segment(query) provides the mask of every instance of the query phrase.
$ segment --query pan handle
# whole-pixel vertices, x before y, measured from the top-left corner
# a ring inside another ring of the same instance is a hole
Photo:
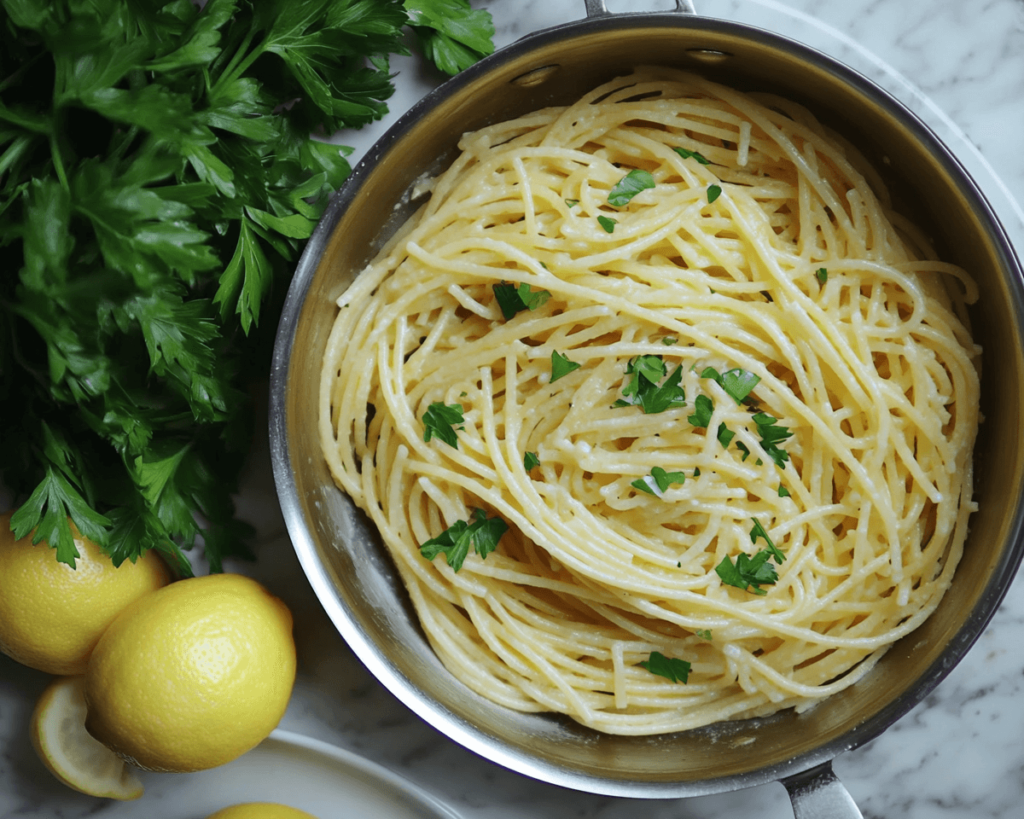
[[[833,772],[830,760],[808,771],[780,780],[788,791],[794,811],[795,819],[863,819],[863,816],[849,793]]]
[[[587,17],[592,18],[604,16],[609,16],[613,13],[607,10],[605,0],[585,0]],[[697,14],[693,4],[693,0],[675,0],[676,4],[675,12],[689,14]]]

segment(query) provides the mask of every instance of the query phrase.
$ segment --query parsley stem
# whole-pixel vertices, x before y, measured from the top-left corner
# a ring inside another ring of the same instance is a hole
[[[216,97],[218,90],[245,72],[258,57],[264,52],[265,42],[246,56],[247,52],[252,41],[254,32],[250,30],[240,44],[231,60],[225,68],[211,90],[210,98]]]
[[[56,132],[50,134],[50,145],[54,168],[62,188],[66,191],[70,190],[69,182],[66,173],[61,155]]]

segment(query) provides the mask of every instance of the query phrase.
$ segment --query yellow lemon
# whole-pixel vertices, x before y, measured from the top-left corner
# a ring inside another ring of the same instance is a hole
[[[253,580],[233,573],[180,580],[137,601],[118,615],[96,646],[86,674],[87,730],[127,761],[148,770],[187,772],[211,768],[233,760],[262,741],[279,722],[287,706],[295,678],[296,660],[291,614],[285,604]]]
[[[83,676],[57,678],[47,688],[38,701],[32,717],[31,728],[32,744],[43,763],[61,782],[74,789],[93,796],[123,800],[135,799],[143,795],[143,785],[122,759],[88,734],[84,726],[86,711]]]
[[[301,810],[276,803],[260,802],[252,802],[230,806],[222,809],[207,817],[207,819],[317,819],[313,815]]]
[[[80,555],[75,568],[57,562],[54,552],[43,542],[33,546],[30,535],[16,541],[10,529],[10,514],[0,516],[0,651],[30,667],[56,675],[84,674],[91,652],[105,630],[121,610],[137,599],[167,584],[170,578],[166,566],[156,553],[149,551],[135,562],[125,561],[117,569],[96,543],[81,535],[72,523],[76,547]]]

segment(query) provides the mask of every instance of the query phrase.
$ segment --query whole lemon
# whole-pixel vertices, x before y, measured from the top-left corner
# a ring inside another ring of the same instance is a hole
[[[295,680],[296,657],[291,614],[286,605],[256,581],[237,574],[217,574],[181,580],[134,602],[115,619],[96,646],[86,674],[87,731],[128,762],[148,770],[188,772],[211,768],[233,760],[262,741],[281,720]]]
[[[251,802],[234,805],[224,808],[207,817],[207,819],[315,819],[317,818],[304,811],[277,803],[259,802]]]
[[[155,552],[147,552],[135,562],[124,561],[117,569],[96,543],[85,537],[71,524],[79,557],[74,568],[57,561],[54,552],[43,542],[33,545],[29,536],[16,540],[10,529],[9,513],[0,517],[0,651],[30,667],[56,675],[79,675],[84,673],[91,653],[105,630],[119,613],[133,601],[167,584],[171,580],[166,566]]]

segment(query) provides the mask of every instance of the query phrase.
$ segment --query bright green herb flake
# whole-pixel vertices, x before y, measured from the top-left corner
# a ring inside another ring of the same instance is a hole
[[[707,188],[707,200],[709,204],[714,202],[718,199],[722,192],[722,189],[719,185],[713,184]]]
[[[641,478],[631,482],[631,486],[646,493],[659,496],[668,490],[672,484],[681,485],[685,483],[685,474],[680,471],[669,472],[660,467],[656,466],[651,469],[650,475],[658,491],[654,490],[647,478]]]
[[[433,560],[439,553],[444,553],[448,564],[456,573],[460,570],[471,546],[480,557],[485,559],[497,546],[500,539],[509,528],[507,523],[499,517],[487,518],[485,510],[475,508],[471,522],[459,520],[439,535],[421,544],[420,549],[421,555],[428,560]]]
[[[661,356],[649,355],[642,355],[630,360],[626,369],[628,380],[622,391],[624,398],[615,402],[615,407],[639,406],[645,414],[653,414],[663,412],[671,408],[678,407],[685,403],[685,391],[680,385],[682,377],[682,365],[677,365],[676,369],[659,385],[660,380],[665,377],[667,368]]]
[[[617,221],[603,215],[598,215],[597,220],[601,227],[609,234],[613,233]]]
[[[563,377],[580,368],[581,364],[570,361],[567,357],[557,351],[552,351],[551,360],[551,366],[552,372],[549,384],[552,383]]]
[[[510,320],[519,312],[526,310],[532,311],[544,305],[551,296],[550,290],[532,290],[529,284],[524,282],[517,285],[504,281],[492,286],[494,294],[505,320]]]
[[[701,373],[701,377],[713,379],[740,405],[760,381],[760,377],[753,373],[739,368],[734,368],[721,373],[712,367],[706,367]]]
[[[711,165],[710,161],[699,152],[680,147],[676,147],[672,149],[684,158],[694,158],[699,164],[706,165]]]
[[[771,555],[766,549],[751,557],[744,553],[740,554],[734,564],[729,556],[724,557],[715,570],[723,583],[760,595],[767,594],[760,586],[776,584],[778,577],[776,568],[772,563],[768,562]]]
[[[769,536],[761,523],[757,519],[753,519],[753,526],[750,532],[750,539],[752,544],[756,544],[758,538],[763,539],[767,545],[766,549],[780,566],[785,560],[785,555],[778,549]]]
[[[461,429],[464,422],[464,407],[460,404],[445,405],[441,402],[433,402],[429,406],[422,419],[424,424],[424,441],[429,442],[433,437],[437,437],[454,448],[458,448],[457,429]]]
[[[579,204],[579,199],[570,199],[566,198],[564,201],[567,207],[571,209]]]
[[[711,629],[699,629],[694,632],[696,636],[697,636],[705,640],[710,641],[713,639]]]
[[[666,336],[661,339],[661,343],[667,346],[673,346],[678,344],[678,338],[670,336]]]
[[[714,408],[713,402],[711,398],[705,395],[699,395],[695,400],[694,404],[695,412],[688,417],[688,421],[692,426],[700,428],[706,428],[710,425]]]
[[[770,456],[778,467],[782,468],[789,459],[789,453],[782,449],[777,445],[791,437],[793,433],[786,427],[777,425],[777,419],[763,412],[759,412],[752,416],[761,439],[760,443],[766,454]]]
[[[816,272],[816,276],[821,284],[826,284],[828,277],[828,273],[827,268],[821,267]]]
[[[790,491],[786,487],[780,483],[778,490],[778,497],[790,497],[791,495]]]
[[[616,183],[609,192],[608,203],[614,207],[621,208],[628,204],[635,196],[643,191],[655,188],[655,182],[652,174],[648,171],[640,169],[634,169]]]
[[[651,651],[648,661],[642,661],[638,664],[651,673],[665,678],[676,683],[686,683],[691,669],[691,663],[679,659],[668,657],[656,651]]]
[[[528,472],[537,467],[540,466],[540,461],[536,452],[526,452],[524,456],[524,469]]]

